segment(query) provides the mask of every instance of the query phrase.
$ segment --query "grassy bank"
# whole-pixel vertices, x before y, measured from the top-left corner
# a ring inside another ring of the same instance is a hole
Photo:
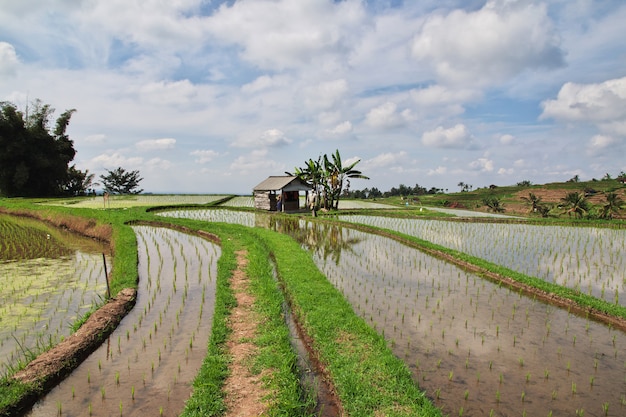
[[[252,229],[254,233],[266,243],[276,260],[278,276],[293,310],[303,328],[312,339],[313,347],[321,363],[325,366],[347,415],[362,416],[440,416],[440,412],[425,396],[413,381],[407,366],[392,354],[383,337],[379,335],[357,316],[349,304],[318,269],[308,253],[300,248],[299,244],[289,237],[263,229]]]

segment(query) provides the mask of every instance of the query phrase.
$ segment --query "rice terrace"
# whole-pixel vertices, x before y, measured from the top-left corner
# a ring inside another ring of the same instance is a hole
[[[502,190],[500,198],[510,209],[504,213],[480,190],[415,198],[343,199],[327,209],[276,211],[276,204],[307,205],[294,194],[290,200],[270,201],[272,210],[258,209],[258,196],[206,195],[142,195],[36,199],[0,198],[0,416],[223,416],[246,415],[305,416],[617,416],[626,415],[626,225],[621,207],[608,218],[556,214],[571,185],[563,182],[558,190],[551,185]],[[543,195],[551,213],[542,217],[529,208],[529,192]],[[624,197],[624,185],[612,180],[602,192]],[[462,206],[473,214],[440,209]]]

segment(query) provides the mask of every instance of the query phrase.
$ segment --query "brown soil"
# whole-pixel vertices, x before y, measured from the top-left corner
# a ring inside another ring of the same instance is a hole
[[[265,414],[268,408],[267,400],[272,393],[262,386],[263,374],[254,375],[250,371],[251,362],[258,348],[251,342],[255,336],[259,319],[253,308],[255,299],[248,291],[249,279],[245,271],[247,265],[246,252],[241,250],[237,255],[237,267],[231,278],[231,286],[235,294],[237,305],[232,309],[229,324],[232,331],[227,340],[226,345],[232,358],[229,377],[225,381],[223,389],[226,394],[226,400],[227,410],[226,417],[243,416],[260,416]]]
[[[573,190],[565,189],[532,188],[532,189],[518,191],[514,196],[516,202],[506,202],[505,204],[506,214],[513,214],[528,215],[529,208],[522,198],[523,197],[528,197],[529,193],[532,193],[541,199],[542,203],[553,204],[558,204],[569,193]],[[601,192],[597,193],[586,198],[592,205],[601,206],[606,203],[605,193]],[[626,198],[626,189],[616,191],[622,198]]]

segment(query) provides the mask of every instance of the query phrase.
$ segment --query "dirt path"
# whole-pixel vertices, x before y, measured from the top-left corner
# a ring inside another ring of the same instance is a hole
[[[226,344],[232,358],[230,366],[230,375],[226,380],[223,387],[226,397],[227,412],[225,417],[244,416],[257,416],[264,415],[268,408],[267,399],[271,393],[264,388],[261,381],[263,374],[253,375],[249,370],[252,359],[257,351],[256,346],[251,342],[254,338],[257,330],[259,319],[253,309],[255,298],[249,292],[249,279],[245,270],[248,263],[245,250],[237,253],[237,267],[231,278],[231,286],[235,294],[237,305],[232,309],[229,324],[232,330]]]

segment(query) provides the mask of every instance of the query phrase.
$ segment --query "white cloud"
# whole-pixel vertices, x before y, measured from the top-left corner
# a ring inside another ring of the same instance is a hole
[[[143,157],[129,157],[117,152],[112,153],[106,153],[98,155],[90,160],[91,165],[95,165],[98,169],[102,169],[102,168],[111,170],[119,167],[123,167],[128,170],[129,169],[135,169],[139,167],[143,164]]]
[[[264,69],[281,69],[315,65],[318,70],[328,65],[333,66],[336,59],[344,59],[346,41],[352,38],[356,42],[365,13],[361,2],[354,1],[336,2],[313,0],[302,0],[295,2],[288,0],[258,0],[254,1],[235,2],[230,6],[224,3],[214,15],[210,17],[207,27],[213,35],[222,40],[240,45],[242,49],[241,56],[246,60]]]
[[[352,123],[349,121],[345,121],[335,126],[334,128],[327,130],[327,134],[328,133],[332,135],[344,135],[349,133],[352,132],[353,126],[352,128]]]
[[[515,140],[515,138],[513,135],[507,134],[503,134],[498,139],[500,143],[504,145],[508,145],[512,144]]]
[[[448,171],[447,167],[443,166],[439,166],[434,169],[429,169],[427,173],[428,176],[442,175],[446,175],[448,172]]]
[[[253,81],[249,83],[245,84],[241,87],[242,92],[247,93],[256,93],[271,88],[277,84],[277,77],[272,77],[267,75],[263,75],[258,77]],[[278,84],[283,84],[280,81]]]
[[[19,62],[15,49],[11,44],[4,42],[0,42],[0,76],[9,78],[16,75]]]
[[[243,175],[255,174],[255,177],[261,178],[266,175],[281,175],[285,170],[284,165],[279,164],[272,159],[267,149],[255,150],[248,154],[239,155],[230,165],[230,170],[237,172]],[[253,187],[255,184],[251,184]]]
[[[97,144],[104,143],[106,140],[107,136],[104,134],[93,134],[85,137],[84,137],[83,141],[89,143]]]
[[[169,160],[167,160],[160,158],[151,158],[150,160],[146,161],[145,165],[144,165],[146,169],[151,170],[165,171],[170,169],[173,165]]]
[[[195,150],[191,152],[190,151],[190,155],[195,156],[196,158],[194,162],[202,164],[207,163],[212,161],[217,157],[219,156],[219,153],[213,150],[208,149],[206,150]]]
[[[542,119],[549,118],[560,120],[572,121],[611,122],[617,120],[626,121],[626,77],[609,80],[601,83],[585,84],[578,84],[569,82],[563,85],[555,100],[547,100],[542,103],[543,108]]]
[[[140,87],[139,93],[143,100],[152,104],[169,105],[188,105],[197,96],[197,88],[188,80],[182,80],[173,82],[161,81],[146,84]]]
[[[244,148],[257,148],[280,147],[291,144],[293,141],[286,136],[285,133],[278,129],[268,129],[257,136],[255,135],[247,135],[233,142],[232,146]]]
[[[458,8],[445,15],[430,15],[413,41],[412,56],[423,62],[432,65],[439,79],[447,83],[477,86],[499,83],[528,69],[560,66],[563,62],[563,55],[553,24],[548,15],[546,5],[527,1],[489,0],[481,9],[469,12]]]
[[[422,143],[426,146],[440,148],[464,148],[470,145],[472,138],[466,126],[462,124],[459,124],[447,129],[440,126],[433,130],[426,132],[422,135]]]
[[[481,98],[482,94],[477,90],[469,88],[449,88],[442,85],[432,85],[425,88],[411,90],[410,95],[413,100],[422,110],[434,112],[441,114],[443,108],[447,115],[453,115],[460,114],[464,112],[463,104],[469,102],[476,101]]]
[[[348,90],[348,85],[345,79],[338,79],[331,81],[323,82],[313,87],[305,88],[304,91],[304,102],[309,108],[326,110],[331,109],[344,97]]]
[[[494,165],[493,161],[487,158],[479,158],[476,160],[472,161],[469,163],[469,167],[473,170],[478,170],[482,172],[492,172],[494,169]]]
[[[136,148],[141,151],[161,150],[172,149],[176,146],[176,139],[172,138],[163,138],[159,139],[144,140],[136,143]]]
[[[364,170],[370,169],[385,168],[390,168],[395,166],[400,165],[407,159],[407,154],[404,150],[396,153],[386,153],[380,154],[372,158],[366,160],[362,162]]]
[[[376,128],[382,128],[382,129],[398,127],[403,123],[403,118],[397,112],[397,105],[392,102],[386,102],[379,106],[372,109],[367,113],[365,121],[370,126]]]

